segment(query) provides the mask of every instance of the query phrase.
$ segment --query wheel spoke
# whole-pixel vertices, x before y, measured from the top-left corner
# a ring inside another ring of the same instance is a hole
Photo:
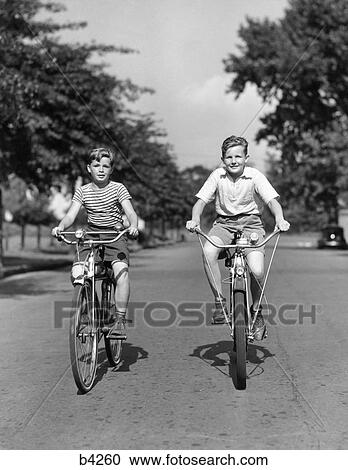
[[[93,307],[91,301],[91,290],[89,282],[83,285],[75,287],[74,297],[75,307],[75,312],[72,318],[70,337],[70,349],[72,368],[75,381],[78,387],[82,392],[86,392],[92,387],[94,380],[97,362],[96,343],[97,338],[93,326]]]
[[[123,340],[118,340],[114,338],[110,337],[106,334],[104,337],[105,347],[106,352],[109,362],[111,366],[115,366],[120,363],[121,359]],[[107,281],[102,281],[105,283],[103,288],[102,307],[103,312],[106,317],[110,314],[110,310],[113,304],[114,290],[114,283]],[[124,324],[123,321],[121,326],[118,322],[115,326],[116,329],[124,329]]]

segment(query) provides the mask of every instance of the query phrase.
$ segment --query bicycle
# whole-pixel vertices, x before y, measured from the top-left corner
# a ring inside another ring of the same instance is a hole
[[[71,278],[74,288],[72,303],[72,315],[70,321],[70,331],[69,336],[71,365],[74,379],[79,390],[83,393],[90,391],[95,381],[98,359],[98,344],[103,336],[106,354],[111,366],[116,366],[120,363],[123,343],[127,338],[125,328],[125,320],[116,316],[116,322],[112,322],[112,311],[114,307],[114,295],[116,285],[111,267],[104,263],[103,258],[104,245],[115,242],[127,233],[128,229],[117,231],[86,231],[81,228],[73,232],[69,231],[61,231],[57,239],[71,245],[75,245],[78,261],[73,264]],[[90,249],[85,259],[81,261],[79,257],[79,248],[87,245]],[[104,240],[93,238],[102,236],[114,238]],[[74,237],[75,241],[66,237]]]
[[[256,319],[256,315],[251,319],[249,296],[249,280],[250,274],[245,252],[245,248],[259,248],[265,245],[276,235],[278,236],[274,246],[262,288],[258,307],[256,311],[259,309],[264,293],[268,277],[280,236],[280,230],[276,230],[267,237],[260,243],[258,243],[258,233],[251,233],[249,238],[239,229],[234,229],[234,243],[227,245],[220,245],[199,229],[196,227],[195,232],[203,237],[216,247],[224,250],[226,259],[225,264],[229,273],[227,278],[221,282],[229,284],[228,313],[227,313],[221,300],[222,311],[225,317],[225,323],[229,326],[233,344],[233,350],[236,356],[236,368],[237,388],[242,389],[246,389],[246,380],[247,376],[246,369],[248,343],[254,342],[253,327]],[[203,251],[203,245],[201,239],[199,239]]]

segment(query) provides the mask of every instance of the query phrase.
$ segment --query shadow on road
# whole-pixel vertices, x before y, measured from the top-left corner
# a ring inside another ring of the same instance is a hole
[[[189,355],[192,357],[197,357],[214,367],[221,373],[228,376],[232,379],[235,388],[238,388],[235,367],[235,354],[233,351],[233,345],[232,341],[218,341],[220,342],[202,345],[195,348],[192,354]],[[254,344],[248,344],[247,361],[247,365],[252,366],[251,370],[248,370],[248,379],[260,375],[264,372],[262,365],[269,358],[275,356],[266,347]],[[228,371],[219,368],[224,366]],[[226,358],[220,357],[222,355],[226,355]]]
[[[123,346],[122,355],[122,359],[119,365],[112,368],[113,372],[130,372],[130,366],[134,364],[139,360],[146,359],[148,356],[148,352],[141,347],[134,346],[130,343],[125,343]],[[101,381],[111,367],[109,364],[106,354],[105,349],[99,350],[99,364],[96,375],[95,385]]]

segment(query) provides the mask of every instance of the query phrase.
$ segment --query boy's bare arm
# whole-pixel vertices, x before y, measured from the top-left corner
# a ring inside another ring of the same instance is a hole
[[[74,222],[78,214],[82,204],[76,201],[72,201],[71,205],[67,213],[57,226],[52,229],[52,234],[53,236],[57,236],[60,232],[65,230],[69,228]]]
[[[206,204],[202,199],[198,199],[192,209],[192,219],[186,222],[186,228],[191,231],[200,226],[200,219]]]
[[[276,230],[277,228],[281,230],[281,231],[285,231],[289,230],[290,226],[289,222],[287,222],[284,218],[283,211],[281,206],[277,199],[273,198],[270,202],[269,200],[268,206],[273,215],[275,219],[276,227],[275,225]]]
[[[129,230],[129,234],[132,236],[137,236],[139,232],[138,231],[138,217],[136,213],[130,200],[128,199],[124,200],[121,204],[127,217],[130,224]]]

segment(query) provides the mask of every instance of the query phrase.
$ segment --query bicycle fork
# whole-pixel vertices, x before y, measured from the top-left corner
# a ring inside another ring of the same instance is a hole
[[[246,304],[245,320],[246,320],[247,329],[246,333],[247,333],[248,340],[253,341],[252,326],[250,310],[250,304],[248,292],[249,292],[248,277],[247,269],[245,264],[244,257],[236,255],[231,259],[230,272],[231,288],[230,286],[231,308],[230,316],[231,322],[231,334],[233,337],[234,327],[234,317],[235,317],[233,309],[234,307],[234,296],[235,292],[239,292],[243,293]]]

